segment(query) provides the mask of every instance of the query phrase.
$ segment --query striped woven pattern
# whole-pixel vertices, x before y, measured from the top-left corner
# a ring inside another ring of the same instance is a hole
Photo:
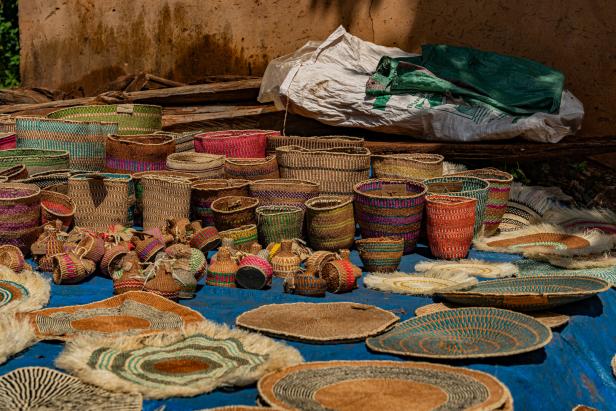
[[[191,248],[192,247],[205,252],[209,251],[215,248],[219,245],[221,240],[219,234],[218,230],[213,226],[209,226],[201,229],[196,232],[192,237],[190,241]]]
[[[333,195],[352,195],[354,185],[368,178],[370,171],[370,151],[362,147],[352,147],[315,150],[306,149],[298,146],[285,146],[275,149],[281,177],[313,181],[319,184],[320,194]]]
[[[273,205],[295,205],[300,207],[305,210],[305,202],[309,199],[319,195],[319,184],[310,181],[291,179],[269,179],[251,182],[250,187],[250,195],[255,198],[259,199],[260,205],[264,206]]]
[[[341,259],[342,260],[337,260],[326,263],[320,273],[321,277],[326,280],[328,292],[339,293],[349,292],[356,288],[357,288],[356,281],[357,279],[355,269],[356,269],[349,260]]]
[[[167,219],[178,218],[188,218],[190,213],[191,183],[186,179],[168,177],[163,175],[146,175],[141,178],[141,184],[143,188],[142,200],[143,212],[143,228],[148,228],[161,227],[165,225]]]
[[[151,134],[149,135],[139,135],[125,136],[111,135],[106,139],[105,168],[106,172],[121,173],[129,173],[149,171],[165,170],[167,157],[175,152],[175,141],[171,136],[163,135]]]
[[[0,245],[0,264],[5,266],[9,268],[16,273],[20,273],[26,267],[26,263],[25,258],[23,254],[20,249],[14,246],[10,245]]]
[[[39,173],[57,170],[64,170],[70,168],[69,159],[69,152],[65,150],[24,149],[14,149],[8,150],[0,151],[0,168],[7,168],[23,164],[27,167],[29,175],[33,175]]]
[[[405,242],[405,253],[413,252],[419,236],[425,200],[426,186],[416,181],[397,179],[375,179],[362,182],[354,186],[355,196],[355,217],[360,227],[363,238],[378,237],[402,237]]]
[[[451,176],[442,177],[424,180],[424,184],[428,187],[428,194],[442,194],[450,196],[467,197],[471,197],[477,199],[476,206],[474,232],[475,237],[481,232],[483,224],[488,196],[489,182],[475,177]]]
[[[235,248],[241,251],[249,252],[253,244],[258,243],[258,233],[256,224],[251,224],[244,226],[219,232],[219,235],[221,239],[227,238],[233,240]]]
[[[49,189],[49,187],[56,187],[65,186],[67,187],[69,178],[74,175],[83,174],[88,172],[73,171],[69,169],[59,169],[45,172],[37,173],[21,180],[18,182],[36,185],[42,189]]]
[[[214,218],[211,209],[212,202],[219,198],[230,196],[249,197],[249,181],[245,180],[225,179],[214,179],[200,180],[196,181],[192,184],[191,207],[192,218],[200,221],[205,226],[214,224]]]
[[[372,161],[373,175],[377,178],[392,178],[415,179],[422,181],[429,178],[441,177],[443,174],[443,164],[444,156],[436,154],[413,153],[413,154],[372,155]]]
[[[292,251],[293,243],[289,240],[282,241],[280,251],[271,258],[271,263],[273,268],[274,276],[285,278],[295,275],[300,270],[301,258]]]
[[[75,212],[75,205],[69,196],[56,192],[45,190],[41,190],[41,220],[43,224],[57,220],[57,219],[61,221],[64,228],[68,229],[72,224]]]
[[[11,303],[16,305],[20,302],[29,298],[30,293],[28,289],[21,284],[13,281],[4,280],[0,280],[0,310]]]
[[[440,195],[427,195],[426,200],[426,220],[428,243],[433,256],[438,258],[449,259],[463,258],[467,255],[473,240],[476,204],[477,200],[471,197],[459,197]]]
[[[278,163],[275,155],[271,155],[263,159],[257,158],[236,159],[238,158],[228,158],[225,160],[224,169],[226,175],[230,178],[250,180],[272,179],[276,179],[280,177],[279,172]]]
[[[166,166],[167,170],[174,171],[184,172],[193,174],[197,177],[211,179],[224,178],[224,164],[225,160],[224,156],[203,153],[187,152],[170,154],[167,158]]]
[[[352,247],[355,234],[355,223],[353,207],[353,198],[350,196],[319,196],[306,201],[306,218],[307,236],[312,247],[316,250],[323,250],[336,251],[340,249],[346,249]]]
[[[369,238],[358,240],[355,243],[360,257],[362,261],[364,271],[371,272],[393,272],[397,270],[404,252],[404,239],[397,237],[378,237],[376,238]]]
[[[369,338],[366,343],[371,350],[406,356],[448,359],[483,358],[508,356],[536,350],[548,344],[552,338],[551,330],[532,317],[516,312],[494,308],[473,307],[442,311],[413,318],[397,325],[389,331],[376,337]]]
[[[271,135],[279,135],[279,131],[267,130],[224,130],[204,133],[195,135],[194,143],[196,152],[223,155],[230,158],[264,158],[267,141],[267,137]]]
[[[210,265],[207,270],[206,281],[206,285],[232,288],[236,287],[235,281],[237,272],[239,267],[231,258],[229,249],[222,246],[216,256],[216,259]]]
[[[17,136],[15,132],[0,132],[0,151],[3,150],[14,149],[16,148],[17,140]]]
[[[118,127],[116,123],[95,122],[82,122],[31,117],[16,118],[17,140],[17,147],[50,150],[68,150],[70,157],[70,168],[79,170],[102,171],[105,163],[105,140],[107,135],[118,133]]]
[[[324,297],[326,294],[328,284],[325,280],[310,274],[297,273],[287,277],[284,282],[284,290],[286,293],[311,297]]]
[[[238,270],[236,276],[236,282],[240,287],[250,289],[262,289],[271,285],[273,274],[273,269],[270,263],[265,259],[256,255],[247,255],[240,261]]]
[[[256,209],[257,223],[260,241],[263,244],[298,238],[302,239],[302,232],[304,213],[301,207],[295,206],[275,206],[261,206]]]
[[[46,117],[54,119],[66,119],[78,121],[91,121],[112,122],[118,124],[118,133],[122,135],[135,135],[152,133],[161,130],[162,126],[162,107],[152,105],[130,104],[120,104],[116,105],[89,105],[66,108],[49,113]]]
[[[13,183],[4,183],[0,185],[0,244],[12,245],[18,247],[26,254],[30,252],[29,248],[36,238],[31,234],[38,229],[41,212],[40,202],[41,196],[41,191],[37,186],[29,184]]]
[[[364,147],[364,139],[359,137],[339,136],[315,136],[311,137],[295,136],[281,136],[272,135],[267,137],[267,154],[275,154],[278,147],[287,146],[297,146],[308,149],[315,150],[327,149],[341,147]]]
[[[0,176],[7,177],[7,181],[20,180],[28,178],[28,171],[25,165],[21,164],[19,165],[10,167],[2,169],[0,169]]]
[[[82,259],[70,251],[69,253],[64,253],[53,255],[53,281],[57,284],[76,284],[84,280],[94,273],[96,267],[95,263],[89,260]]]

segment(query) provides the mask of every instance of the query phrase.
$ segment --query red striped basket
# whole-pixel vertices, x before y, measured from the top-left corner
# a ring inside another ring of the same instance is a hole
[[[472,242],[474,233],[476,199],[471,197],[463,197],[440,195],[426,195],[426,219],[428,243],[434,257],[445,259],[454,259],[466,257]]]
[[[280,135],[279,131],[265,130],[227,130],[223,131],[208,132],[195,135],[194,143],[196,152],[224,155],[230,158],[265,158],[267,141],[267,137],[271,135]]]

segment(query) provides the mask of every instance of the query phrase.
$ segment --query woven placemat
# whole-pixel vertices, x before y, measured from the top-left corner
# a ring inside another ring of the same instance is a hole
[[[447,310],[412,318],[399,324],[384,334],[366,339],[367,346],[374,351],[406,356],[426,358],[451,359],[484,358],[509,356],[536,350],[548,344],[553,337],[550,329],[533,318],[517,312],[493,308],[472,307],[452,310]]]
[[[38,273],[27,270],[21,271],[18,275],[7,267],[0,265],[0,315],[31,311],[39,309],[43,307],[48,303],[50,295],[50,283]]]
[[[466,259],[468,260],[449,261],[445,260],[431,261],[423,261],[415,265],[415,271],[419,273],[434,270],[445,272],[462,272],[476,277],[489,278],[502,278],[516,276],[518,272],[518,268],[512,263],[491,262],[474,259]]]
[[[118,394],[109,392],[92,385],[87,384],[74,377],[49,368],[39,367],[28,367],[16,369],[0,377],[0,410],[59,410],[68,411],[107,410],[138,411],[142,409],[142,396],[137,393],[122,393]]]
[[[104,339],[87,336],[81,336],[68,343],[66,348],[56,360],[57,366],[70,372],[86,382],[114,392],[138,392],[148,399],[160,399],[179,396],[194,396],[209,392],[221,386],[244,386],[255,382],[266,373],[303,362],[303,358],[296,349],[266,337],[206,321],[188,326],[181,331],[173,331],[146,336]]]
[[[366,338],[383,332],[399,320],[399,317],[390,312],[374,306],[347,302],[337,303],[298,303],[265,305],[244,313],[237,317],[235,324],[241,327],[266,334],[289,339],[315,343],[337,343],[361,341]]]
[[[518,275],[521,277],[534,276],[574,276],[593,277],[598,278],[607,282],[614,288],[616,285],[616,265],[609,267],[588,268],[580,269],[567,269],[556,267],[550,264],[528,259],[523,259],[513,263],[518,267],[519,271]]]
[[[476,279],[464,273],[452,272],[450,273],[446,272],[442,273],[436,270],[426,272],[417,274],[409,274],[400,272],[371,274],[366,274],[363,279],[364,286],[374,290],[399,294],[429,296],[439,292],[466,289],[478,283]]]
[[[492,410],[500,410],[512,401],[510,392],[505,385],[489,374],[465,368],[417,362],[363,361],[331,361],[306,363],[284,369],[267,375],[259,380],[258,387],[261,398],[276,409],[312,411],[334,410],[349,411],[399,410]]]

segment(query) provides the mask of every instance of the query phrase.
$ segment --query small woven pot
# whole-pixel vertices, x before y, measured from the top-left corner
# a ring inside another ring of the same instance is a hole
[[[158,238],[145,235],[140,238],[136,236],[131,239],[131,241],[135,246],[135,250],[139,257],[142,262],[147,262],[153,260],[157,253],[165,249],[165,243]]]
[[[277,159],[275,155],[271,155],[263,159],[261,158],[228,158],[225,160],[224,169],[226,175],[230,178],[250,180],[273,179],[277,179],[280,177]]]
[[[193,221],[194,233],[190,240],[190,245],[194,248],[200,250],[205,253],[212,250],[216,248],[220,245],[221,241],[218,230],[214,227],[210,226],[202,228],[200,224],[196,225]]]
[[[233,180],[217,179],[201,180],[196,181],[192,184],[191,209],[193,219],[199,220],[205,226],[214,224],[214,220],[211,208],[212,202],[220,198],[230,196],[234,196],[249,197],[249,189],[248,187],[249,181],[245,180]]]
[[[6,168],[22,164],[26,166],[28,171],[29,175],[57,170],[70,169],[69,158],[69,152],[64,150],[25,149],[12,149],[8,150],[0,151],[0,168]]]
[[[96,263],[101,261],[106,251],[105,246],[105,242],[102,238],[88,234],[86,234],[77,246],[78,254],[83,257]]]
[[[17,136],[15,132],[13,131],[9,132],[5,132],[1,130],[0,131],[0,151],[4,150],[15,149],[16,147],[17,140]]]
[[[221,247],[218,253],[215,261],[211,263],[207,270],[206,281],[206,285],[232,288],[236,288],[235,279],[239,267],[231,258],[229,250],[225,247]]]
[[[53,257],[53,281],[57,284],[75,284],[83,281],[93,274],[96,269],[96,264],[89,260],[81,258],[73,253],[60,253]]]
[[[364,270],[370,272],[392,272],[397,271],[404,252],[404,241],[402,238],[388,237],[380,237],[376,238],[370,238],[358,240],[355,243],[360,257],[362,261]]]
[[[356,288],[357,288],[357,279],[361,277],[362,271],[356,266],[352,264],[349,258],[349,250],[341,250],[341,259],[328,262],[324,264],[319,276],[327,282],[327,291],[334,293],[340,293],[349,292]]]
[[[355,217],[360,227],[362,238],[385,237],[402,237],[405,242],[405,254],[413,251],[419,236],[425,200],[426,186],[418,181],[399,179],[375,179],[365,181],[358,184],[354,187],[355,195],[354,203],[355,207]]]
[[[122,294],[131,291],[143,291],[145,285],[139,259],[136,253],[132,252],[129,252],[116,259],[117,263],[114,263],[114,269],[111,276],[113,281],[114,295]]]
[[[335,253],[328,251],[317,251],[312,254],[308,258],[305,262],[306,270],[313,272],[318,277],[325,263],[333,261],[339,258]]]
[[[485,180],[474,177],[454,176],[447,176],[425,180],[424,183],[428,189],[428,194],[438,194],[450,196],[465,197],[471,197],[477,199],[476,207],[474,233],[476,237],[481,231],[485,214],[486,206],[488,195],[489,183]]]
[[[40,202],[41,196],[41,191],[37,186],[29,184],[13,183],[4,183],[0,185],[0,244],[6,244],[16,246],[24,253],[29,253],[31,244],[35,241],[38,236],[34,237],[34,231],[38,229],[41,212]]]
[[[261,244],[268,244],[274,242],[280,242],[283,240],[289,240],[297,238],[302,239],[302,232],[304,212],[299,206],[277,206],[261,206],[256,209],[257,225]]]
[[[166,298],[174,301],[178,300],[181,288],[181,285],[174,279],[170,267],[163,263],[156,271],[155,276],[144,284],[143,290]]]
[[[292,242],[287,240],[281,242],[281,250],[271,258],[271,264],[273,268],[273,276],[284,278],[295,275],[300,269],[301,260],[299,256],[292,252]]]
[[[284,282],[284,290],[286,293],[311,297],[323,297],[326,295],[327,287],[327,282],[323,279],[310,274],[296,273],[295,275],[287,277]]]
[[[240,287],[250,289],[263,289],[270,286],[271,284],[273,273],[273,268],[266,258],[260,255],[248,255],[241,259],[236,276],[236,282]],[[264,254],[268,254],[266,250]]]
[[[10,167],[0,170],[0,177],[6,177],[8,181],[12,181],[25,179],[29,177],[28,171],[25,165],[22,164]]]
[[[224,178],[224,166],[225,156],[217,155],[203,153],[184,152],[168,155],[166,165],[167,170],[190,173],[200,178]]]
[[[0,265],[4,265],[12,270],[16,273],[21,272],[26,266],[26,262],[23,254],[19,248],[11,245],[2,245],[0,248]]]
[[[212,202],[211,207],[216,228],[221,231],[228,230],[256,223],[255,211],[259,204],[259,200],[251,197],[231,196],[227,196],[218,199]]]
[[[305,202],[310,199],[319,195],[319,188],[318,184],[309,181],[290,179],[270,179],[251,182],[250,187],[250,195],[255,198],[259,199],[260,205],[264,206],[275,205],[293,205],[298,206],[305,210]]]
[[[57,220],[62,221],[63,230],[66,231],[72,226],[76,209],[75,205],[71,198],[67,195],[52,191],[42,190],[41,193],[41,219],[43,224]]]
[[[223,240],[226,238],[232,239],[236,248],[241,251],[249,252],[253,244],[258,242],[257,226],[254,224],[242,226],[234,229],[219,232],[219,237]]]
[[[436,154],[413,153],[410,154],[372,155],[372,164],[373,174],[375,178],[413,179],[421,181],[430,178],[441,177],[443,174],[443,166],[444,156]]]
[[[364,147],[364,139],[359,137],[337,136],[315,136],[311,137],[297,136],[268,136],[267,147],[267,154],[271,154],[275,153],[278,147],[293,145],[308,149],[317,150],[344,147]]]
[[[307,209],[306,214],[306,222],[307,236],[312,247],[316,250],[324,250],[335,251],[340,249],[349,248],[353,245],[355,233],[355,223],[352,197],[323,196],[319,196],[308,200],[305,204]]]
[[[465,197],[434,195],[427,195],[426,200],[426,220],[428,243],[433,256],[443,259],[456,259],[465,258],[470,248],[473,238],[475,222],[476,199],[471,197]]]
[[[488,194],[484,216],[483,225],[485,236],[493,235],[497,231],[507,207],[509,199],[513,177],[512,175],[494,168],[485,168],[483,169],[471,170],[455,174],[455,176],[468,176],[480,178],[489,183]]]
[[[279,131],[263,130],[226,130],[222,131],[207,132],[195,135],[195,148],[196,152],[223,155],[230,158],[264,158],[268,135],[279,135]]]
[[[128,244],[125,243],[123,244],[114,245],[106,249],[101,260],[100,264],[101,272],[105,275],[110,276],[111,273],[115,271],[115,268],[119,260],[124,256],[129,253],[130,250]],[[140,284],[143,285],[143,282]]]
[[[107,172],[120,173],[131,173],[147,171],[165,170],[167,157],[171,154],[175,153],[175,141],[172,136],[164,135],[151,134],[149,135],[139,135],[125,136],[111,135],[107,138],[105,146],[105,169]]]
[[[143,227],[147,229],[157,227],[163,227],[168,219],[189,218],[190,210],[191,182],[185,179],[169,177],[161,175],[146,175],[141,178],[141,184],[143,188],[142,198],[143,216]]]

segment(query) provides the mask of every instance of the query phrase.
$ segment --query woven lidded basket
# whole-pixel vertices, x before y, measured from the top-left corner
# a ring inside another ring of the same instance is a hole
[[[367,238],[359,240],[355,242],[361,260],[362,260],[364,271],[371,272],[392,272],[397,271],[404,252],[404,240],[399,237],[378,237],[376,238]]]
[[[275,243],[296,238],[302,238],[302,232],[304,213],[303,209],[297,206],[279,205],[273,205],[271,206],[261,206],[256,209],[257,225],[261,244]]]
[[[193,219],[201,221],[204,226],[213,225],[214,221],[213,215],[211,209],[211,205],[213,201],[219,198],[229,196],[234,196],[249,197],[249,181],[245,180],[229,179],[200,179],[193,182],[192,188],[191,205],[191,211]]]
[[[228,230],[256,223],[255,211],[259,204],[259,200],[251,197],[235,196],[226,196],[214,200],[211,204],[211,209],[215,225],[218,230]]]
[[[362,238],[381,237],[402,237],[405,241],[404,252],[409,253],[413,251],[419,236],[425,200],[425,195],[427,190],[425,185],[417,181],[400,179],[374,179],[361,182],[354,187],[355,195],[354,203],[355,207],[355,217],[360,227]]]
[[[279,131],[267,130],[226,130],[222,131],[207,132],[195,135],[194,143],[196,152],[223,155],[230,158],[264,158],[267,141],[267,137],[271,135],[279,135]]]
[[[167,170],[185,172],[193,174],[200,178],[224,178],[224,156],[211,154],[190,152],[185,152],[181,153],[176,153],[168,156],[166,166]]]
[[[258,243],[258,235],[257,226],[254,224],[244,226],[219,232],[220,239],[229,239],[233,240],[234,245],[238,250],[243,251],[249,252],[253,244]]]
[[[131,202],[130,194],[132,183],[131,175],[117,174],[82,174],[70,177],[68,181],[69,189],[69,196],[75,204],[75,225],[85,228],[106,230],[108,226],[117,224],[125,226],[129,224],[129,209]]]
[[[28,178],[28,171],[25,165],[21,164],[14,166],[10,167],[0,170],[0,177],[6,177],[8,181],[22,180],[23,179]]]
[[[471,197],[477,199],[476,206],[474,231],[475,237],[480,233],[483,223],[488,195],[489,183],[485,180],[474,177],[456,176],[446,176],[425,180],[424,183],[427,186],[428,194],[438,194],[461,197]]]
[[[250,195],[259,199],[261,205],[296,205],[305,210],[305,202],[309,199],[319,195],[319,185],[314,182],[304,180],[290,179],[266,179],[250,182]]]
[[[133,135],[127,136],[111,135],[106,139],[105,168],[107,172],[120,173],[130,173],[147,171],[162,170],[166,169],[166,163],[167,157],[175,152],[175,141],[172,136],[164,135],[151,134],[149,135]]]
[[[8,150],[0,151],[0,168],[6,168],[22,164],[27,167],[29,175],[33,175],[39,173],[70,168],[69,159],[69,152],[65,150],[22,149],[14,149]]]
[[[355,233],[355,223],[353,205],[353,198],[350,196],[319,196],[306,201],[306,224],[307,236],[312,247],[316,250],[321,250],[336,251],[340,249],[350,248],[353,244]]]
[[[68,150],[70,157],[70,169],[94,171],[102,171],[105,163],[105,140],[107,136],[118,132],[118,127],[116,123],[89,121],[76,121],[35,117],[20,117],[16,119],[17,139],[17,148],[25,148],[55,150]]]
[[[54,119],[66,119],[78,121],[100,121],[118,123],[118,133],[122,135],[149,134],[161,130],[162,126],[162,107],[153,105],[129,104],[118,104],[116,105],[89,105],[72,107],[59,110],[49,113],[46,117]]]
[[[443,175],[443,166],[444,156],[436,154],[413,153],[410,154],[372,155],[372,163],[373,173],[376,178],[397,178],[423,180],[429,178],[439,177]]]
[[[11,149],[15,149],[16,147],[17,141],[17,137],[16,132],[12,131],[14,132],[0,132],[0,151],[5,150]]]
[[[474,234],[476,199],[472,197],[463,197],[440,195],[426,195],[426,224],[429,247],[434,257],[445,259],[456,259],[465,258],[470,248]]]
[[[187,179],[170,177],[164,175],[148,174],[141,177],[141,185],[143,189],[142,196],[143,218],[143,227],[146,229],[150,228],[161,227],[166,224],[167,219],[178,218],[188,218],[190,213],[191,182]]]
[[[490,184],[488,191],[488,195],[484,217],[483,225],[484,229],[484,235],[489,236],[493,234],[497,231],[507,207],[507,203],[509,199],[511,188],[513,181],[513,175],[494,168],[484,168],[482,169],[471,170],[454,174],[456,176],[468,176],[480,178],[486,181]]]
[[[12,245],[20,248],[24,254],[30,253],[30,245],[36,240],[41,213],[40,201],[41,197],[41,190],[36,185],[17,183],[4,183],[0,185],[0,244],[5,245]]]
[[[275,154],[277,148],[284,146],[299,146],[308,149],[316,150],[340,147],[364,147],[364,138],[345,136],[314,136],[310,137],[296,136],[279,136],[268,136],[267,143],[267,154]]]
[[[41,192],[41,216],[43,224],[57,220],[61,221],[64,229],[70,228],[73,222],[75,212],[76,208],[74,203],[69,196],[58,192],[43,190]]]
[[[347,147],[315,150],[307,149],[297,146],[284,146],[276,148],[276,154],[281,178],[287,178],[302,179],[317,182],[319,186],[321,194],[332,195],[351,195],[355,184],[368,178],[370,171],[370,151],[362,147]]]
[[[270,179],[276,179],[280,177],[279,172],[278,163],[275,155],[271,155],[264,158],[226,158],[224,166],[224,170],[227,177],[231,178],[251,180]]]

